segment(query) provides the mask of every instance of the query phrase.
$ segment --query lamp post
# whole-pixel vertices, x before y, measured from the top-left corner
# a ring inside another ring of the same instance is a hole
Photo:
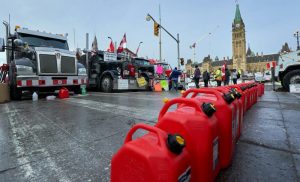
[[[143,42],[141,40],[141,43],[140,41],[137,49],[136,52],[136,56],[138,56],[138,53],[140,46]]]
[[[163,29],[166,33],[176,41],[177,45],[177,53],[178,59],[177,57],[178,61],[177,59],[178,65],[178,69],[180,69],[180,53],[179,42],[180,44],[179,38],[179,34],[177,34],[177,38],[176,38],[168,31],[160,24],[148,13],[146,17],[147,22],[148,21],[152,21],[151,20],[158,24],[159,26],[159,28]]]
[[[300,50],[299,41],[299,31],[297,31],[294,33],[294,37],[296,37],[297,41],[297,50]]]

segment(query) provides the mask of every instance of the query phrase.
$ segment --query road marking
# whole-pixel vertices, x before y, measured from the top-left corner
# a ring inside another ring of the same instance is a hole
[[[41,130],[46,127],[41,127],[44,125],[40,125],[36,127],[31,127],[27,124],[25,124],[30,122],[27,118],[26,119],[24,114],[19,114],[17,113],[15,108],[9,108],[7,104],[6,106],[6,111],[10,111],[8,115],[10,126],[11,124],[13,135],[13,141],[15,148],[16,153],[17,161],[20,167],[25,174],[25,178],[29,181],[32,181],[36,176],[37,178],[36,172],[31,168],[33,167],[29,164],[32,162],[28,159],[28,153],[25,152],[25,148],[23,148],[22,143],[18,141],[24,137],[28,137],[28,134],[32,139],[32,140],[38,144],[38,146],[42,146],[40,141],[36,135],[34,134],[33,130]],[[54,171],[57,175],[58,180],[63,182],[67,182],[71,181],[63,172],[63,171],[56,163],[52,158],[50,154],[45,148],[41,148],[39,151],[44,156],[42,157],[46,159],[47,163],[45,163],[48,169]],[[25,122],[19,123],[21,122],[19,121],[27,121]]]
[[[117,98],[124,97],[122,98],[136,99],[141,100],[154,101],[154,100],[158,101],[162,101],[162,98],[158,98],[157,96],[152,98],[149,98],[149,95],[146,95],[142,97],[137,97],[135,94],[134,96],[130,95],[109,95],[109,97],[113,97]],[[108,97],[108,95],[97,94],[91,93],[89,95],[97,97]]]
[[[292,93],[292,95],[293,95],[299,99],[300,99],[300,95],[297,95]]]
[[[62,101],[61,102],[67,103],[78,106],[84,107],[95,110],[105,112],[116,114],[141,120],[142,121],[156,121],[158,117],[159,111],[160,110],[154,110],[154,107],[150,110],[143,109],[132,107],[124,106],[113,104],[106,103],[98,101],[85,100],[83,99],[70,98]]]
[[[26,156],[25,150],[19,141],[20,135],[24,135],[26,134],[24,130],[25,130],[23,126],[19,126],[18,128],[15,122],[16,112],[14,109],[10,109],[6,103],[5,108],[6,113],[8,113],[8,119],[10,126],[11,124],[12,136],[12,141],[14,145],[16,154],[17,162],[21,169],[24,173],[27,180],[30,181],[30,178],[32,178],[34,174],[34,172],[31,165],[29,160]]]

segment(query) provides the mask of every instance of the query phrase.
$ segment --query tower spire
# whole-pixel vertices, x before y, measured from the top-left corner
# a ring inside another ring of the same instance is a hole
[[[236,8],[234,21],[235,25],[237,23],[241,23],[242,21],[242,19],[240,11],[238,2],[236,0],[237,5],[236,3]]]

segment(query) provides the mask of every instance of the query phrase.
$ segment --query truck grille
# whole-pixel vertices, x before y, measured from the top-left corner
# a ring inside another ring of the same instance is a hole
[[[74,57],[72,57],[62,56],[61,59],[61,72],[64,73],[75,74],[76,72],[75,67],[76,69],[75,65],[75,61]]]
[[[40,54],[39,56],[39,60],[40,72],[42,74],[56,74],[54,75],[61,74],[65,74],[69,75],[71,74],[73,75],[77,73],[76,66],[76,62],[74,57],[62,56],[61,57],[61,65],[58,65],[58,63],[57,56],[55,55]],[[60,71],[59,69],[60,67]]]
[[[41,54],[39,55],[40,61],[40,72],[43,73],[58,73],[58,69],[56,57],[55,55],[49,55]]]

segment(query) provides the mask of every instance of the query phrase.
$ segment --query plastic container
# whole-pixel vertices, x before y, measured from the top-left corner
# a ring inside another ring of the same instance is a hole
[[[194,182],[202,182],[200,181],[210,182],[214,181],[220,170],[219,157],[219,130],[217,124],[217,119],[214,115],[215,110],[213,106],[209,103],[205,103],[201,105],[200,102],[194,99],[177,98],[169,101],[165,104],[161,110],[159,115],[158,122],[155,126],[160,128],[168,133],[177,133],[184,137],[186,141],[186,147],[192,159],[191,164],[192,171],[191,172],[191,181]],[[176,104],[180,104],[180,107],[173,111],[168,111],[170,107]]]
[[[56,96],[55,96],[51,95],[53,96],[48,96],[47,95],[46,100],[50,101],[51,100],[55,100],[56,98]]]
[[[38,95],[35,91],[32,95],[32,101],[38,101]]]
[[[158,128],[144,124],[136,124],[127,134],[124,144],[120,149],[113,157],[111,163],[111,182],[166,182],[183,181],[190,178],[190,159],[187,151],[184,146],[186,141],[179,135],[169,135],[164,131]],[[149,131],[149,133],[139,138],[133,140],[131,136],[139,129],[143,129]]]
[[[219,145],[220,149],[219,152],[220,160],[220,164],[221,168],[228,168],[231,164],[236,142],[236,121],[237,121],[236,117],[235,108],[233,104],[234,98],[229,94],[224,94],[212,88],[201,88],[199,89],[190,89],[183,93],[181,97],[187,97],[191,94],[191,98],[197,100],[201,103],[205,103],[210,102],[213,104],[216,109],[215,115],[218,120],[218,126],[220,134]]]

